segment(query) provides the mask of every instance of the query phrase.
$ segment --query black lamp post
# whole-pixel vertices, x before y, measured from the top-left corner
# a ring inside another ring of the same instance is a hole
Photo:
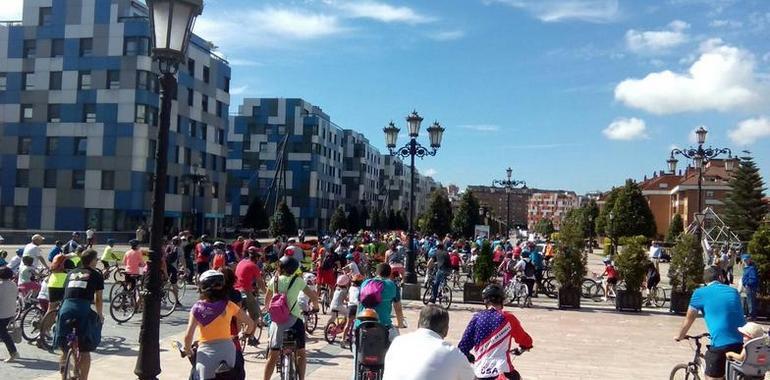
[[[158,61],[162,94],[160,121],[158,132],[152,208],[152,222],[150,232],[149,273],[144,295],[144,306],[142,322],[139,338],[140,348],[134,372],[141,380],[154,380],[161,373],[160,362],[159,331],[160,327],[161,275],[161,259],[164,229],[165,200],[167,167],[168,138],[171,116],[171,103],[177,84],[175,76],[179,64],[186,59],[186,52],[195,18],[202,13],[203,4],[202,0],[147,0],[151,30],[153,37],[153,58]]]
[[[671,152],[670,157],[667,162],[670,173],[675,174],[678,161],[674,155],[680,155],[688,159],[692,159],[694,166],[697,170],[698,179],[697,180],[697,207],[696,214],[702,213],[703,209],[702,181],[703,177],[703,167],[710,161],[723,154],[727,154],[728,158],[725,162],[725,169],[731,172],[734,162],[730,148],[724,148],[704,147],[708,131],[702,126],[695,131],[697,139],[697,147],[691,147],[683,149],[674,148]],[[702,236],[701,225],[699,221],[697,232],[696,231],[699,242]]]
[[[191,204],[191,213],[193,217],[193,233],[196,235],[202,234],[204,229],[201,216],[203,207],[199,209],[195,206],[197,205],[198,191],[201,185],[208,183],[208,177],[204,174],[199,174],[199,164],[194,164],[191,169],[191,173],[184,175],[183,179],[193,185]]]
[[[610,211],[608,216],[610,223],[610,231],[611,249],[610,256],[612,257],[616,252],[615,228],[614,216],[614,212]]]
[[[506,189],[507,218],[506,216],[506,233],[505,237],[508,238],[510,237],[511,222],[510,203],[510,196],[513,189],[519,186],[523,186],[523,188],[526,188],[526,182],[522,180],[512,180],[512,168],[509,167],[506,171],[507,179],[503,180],[493,180],[493,186],[500,186]]]
[[[386,145],[391,155],[403,158],[411,158],[411,174],[409,205],[409,227],[408,236],[409,240],[404,281],[405,284],[417,285],[417,276],[415,270],[414,226],[415,180],[415,157],[423,158],[427,156],[435,156],[438,148],[440,148],[445,129],[436,121],[427,129],[430,141],[430,148],[426,148],[416,141],[419,134],[421,123],[424,119],[414,110],[406,119],[409,130],[410,141],[401,148],[396,149],[397,140],[400,129],[392,122],[383,130],[386,138]]]

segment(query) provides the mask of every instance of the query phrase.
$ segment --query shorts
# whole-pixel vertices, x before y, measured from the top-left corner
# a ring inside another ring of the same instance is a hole
[[[617,278],[607,278],[607,280],[606,280],[609,285],[616,285],[618,281]]]
[[[258,317],[258,311],[259,305],[258,301],[253,292],[247,292],[241,291],[240,293],[242,298],[242,302],[250,317],[256,320]]]
[[[65,322],[69,320],[77,320],[77,326],[76,324],[80,352],[91,352],[95,350],[101,341],[101,337],[102,325],[96,312],[91,309],[91,302],[79,299],[67,299],[62,304],[59,310],[55,329],[54,340],[54,347],[58,347],[63,349],[68,345],[67,336],[72,329]]]
[[[709,346],[704,356],[705,368],[705,375],[710,377],[719,378],[724,376],[726,371],[726,353],[728,352],[741,353],[744,344],[740,343],[718,347]]]
[[[128,286],[129,284],[131,288],[135,288],[137,286],[137,282],[142,276],[143,275],[135,274],[125,274],[125,281]]]
[[[349,303],[348,308],[348,312],[347,314],[349,319],[355,319],[357,315],[357,313],[358,305],[350,305]]]
[[[172,266],[167,266],[167,270],[169,277],[169,282],[173,284],[176,284],[178,280],[178,269]]]
[[[300,318],[292,317],[295,321],[293,324],[279,325],[273,322],[270,324],[269,331],[270,342],[269,346],[271,350],[276,351],[280,350],[283,346],[284,332],[290,332],[294,335],[295,341],[295,349],[304,349],[306,345],[306,339],[304,321]]]
[[[49,287],[48,290],[48,297],[49,303],[61,302],[62,301],[64,297],[65,289],[63,288],[53,288]]]
[[[236,364],[236,351],[233,341],[229,339],[220,340],[202,343],[197,347],[195,370],[199,379],[212,379],[216,378],[216,372],[222,361],[226,362],[230,368],[235,368]]]

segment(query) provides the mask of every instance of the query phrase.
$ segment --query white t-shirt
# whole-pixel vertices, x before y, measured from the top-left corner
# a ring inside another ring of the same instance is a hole
[[[415,331],[395,338],[387,352],[385,360],[383,380],[419,380],[430,379],[453,380],[467,380],[475,378],[474,372],[467,358],[461,353],[459,349],[446,342],[436,333],[428,329],[420,328]]]
[[[24,248],[22,257],[23,256],[29,256],[33,257],[33,259],[37,260],[41,256],[41,252],[39,246],[38,246],[33,243],[28,243]]]
[[[359,304],[360,288],[360,287],[353,285],[349,288],[348,299],[348,304],[351,305],[357,306]]]
[[[354,275],[361,274],[358,266],[355,262],[351,261],[347,266],[350,270],[351,271],[351,275]]]
[[[346,313],[347,311],[345,305],[345,301],[348,295],[348,288],[343,288],[337,287],[333,295],[332,301],[330,305],[331,310],[340,312],[341,313]]]
[[[86,231],[86,235],[87,239],[92,239],[95,233],[95,230],[91,229],[89,229]]]

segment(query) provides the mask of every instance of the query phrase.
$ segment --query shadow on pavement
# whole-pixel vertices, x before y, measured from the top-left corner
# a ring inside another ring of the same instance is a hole
[[[20,358],[13,363],[5,364],[14,367],[20,367],[25,369],[38,370],[54,371],[58,371],[59,365],[57,361],[52,361],[37,359],[30,359]]]
[[[122,337],[110,336],[103,336],[101,342],[99,346],[95,352],[101,355],[133,356],[137,355],[136,354],[129,345],[125,344],[126,339]]]

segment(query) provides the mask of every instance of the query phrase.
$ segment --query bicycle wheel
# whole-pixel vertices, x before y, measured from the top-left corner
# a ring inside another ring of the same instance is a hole
[[[426,287],[423,293],[422,300],[424,305],[428,305],[431,296],[432,290],[429,286],[427,289]]]
[[[160,314],[162,318],[170,316],[175,310],[178,301],[177,297],[172,290],[173,284],[167,283],[164,287],[161,296]]]
[[[701,380],[697,372],[692,372],[688,364],[681,364],[677,364],[672,370],[670,376],[670,380]]]
[[[425,276],[426,274],[427,268],[427,264],[425,261],[421,260],[417,260],[417,262],[415,266],[416,271],[419,276]]]
[[[550,277],[546,280],[544,289],[546,293],[546,295],[550,298],[557,298],[558,294],[558,289],[559,285],[557,280],[553,277]]]
[[[56,322],[57,314],[59,313],[51,313],[53,314],[48,314],[47,319],[45,315],[41,320],[40,325],[41,326],[38,340],[39,346],[45,350],[50,351],[53,349],[53,343],[54,331]]]
[[[656,307],[660,308],[664,307],[665,304],[667,300],[666,298],[667,296],[665,291],[666,290],[661,288],[655,287],[654,289],[653,302]]]
[[[177,296],[179,303],[185,297],[187,288],[185,282],[186,280],[184,276],[178,276],[177,282],[176,284],[178,291],[178,298]]]
[[[449,286],[448,285],[444,285],[443,289],[437,298],[438,298],[439,305],[446,310],[448,310],[451,305],[452,301],[452,292]]]
[[[312,334],[317,327],[318,320],[318,316],[317,313],[309,313],[304,315],[305,329],[308,334]]]
[[[595,280],[588,278],[584,278],[581,284],[581,296],[584,298],[591,298],[593,295],[592,291],[594,286],[597,284]]]
[[[122,268],[116,268],[113,273],[113,278],[116,283],[121,283],[125,281],[125,270]]]
[[[78,366],[76,353],[70,348],[67,349],[66,357],[63,370],[65,380],[80,380],[80,375]]]
[[[110,316],[118,323],[122,323],[126,322],[132,318],[136,311],[136,303],[134,299],[134,293],[130,291],[125,290],[115,295],[110,302]]]
[[[281,354],[281,364],[282,369],[281,374],[281,380],[295,380],[297,377],[296,371],[294,365],[293,355]]]
[[[320,305],[321,303],[321,310],[324,315],[326,315],[329,304],[327,303],[329,302],[328,297],[328,292],[325,288],[321,290]]]
[[[590,292],[591,293],[591,297],[590,298],[595,302],[601,302],[603,299],[604,295],[603,288],[601,283],[596,283],[592,288]]]
[[[326,326],[324,330],[324,337],[326,341],[330,344],[333,344],[336,339],[337,331],[337,326],[335,322],[329,322]]]
[[[121,293],[119,292],[124,292],[126,289],[125,283],[121,282],[115,282],[110,288],[109,296],[109,300],[112,300],[116,294]]]
[[[22,334],[23,338],[29,342],[33,342],[39,338],[40,334],[40,324],[45,313],[39,306],[35,305],[23,312],[21,319]]]

